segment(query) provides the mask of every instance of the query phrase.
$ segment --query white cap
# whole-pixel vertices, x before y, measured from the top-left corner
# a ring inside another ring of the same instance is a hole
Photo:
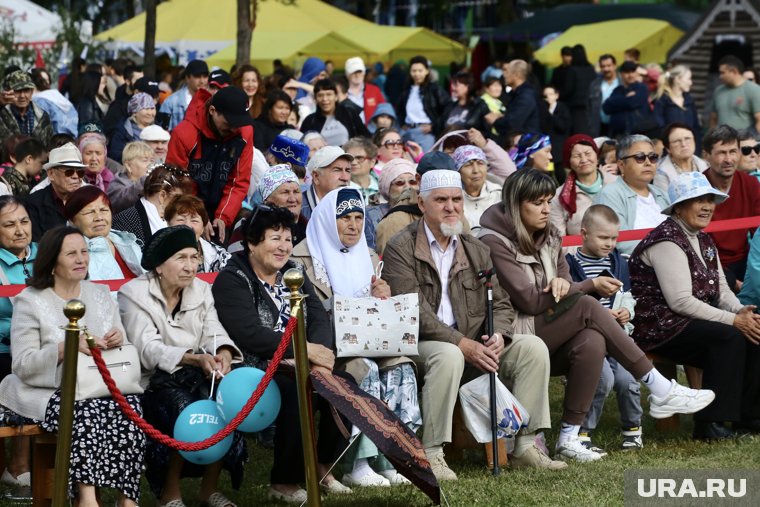
[[[143,141],[170,141],[170,136],[169,132],[164,129],[160,126],[155,124],[144,128],[141,132],[139,137]]]
[[[326,167],[339,158],[346,158],[349,162],[353,161],[353,156],[345,152],[342,148],[335,146],[325,146],[313,154],[307,165],[307,170],[312,171]]]
[[[358,71],[366,72],[365,63],[361,57],[353,57],[346,60],[345,65],[345,75],[348,76]]]
[[[431,170],[424,173],[421,179],[420,188],[419,190],[421,193],[440,188],[462,188],[462,183],[460,173],[455,171],[447,170]]]

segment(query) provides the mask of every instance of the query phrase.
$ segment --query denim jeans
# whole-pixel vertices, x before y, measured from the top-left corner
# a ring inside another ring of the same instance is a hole
[[[643,413],[640,402],[640,383],[613,358],[607,357],[604,362],[598,386],[593,399],[591,407],[582,426],[582,431],[591,431],[595,429],[602,414],[605,400],[612,389],[615,389],[620,417],[621,427],[626,429],[640,426],[641,418]]]
[[[432,131],[429,133],[424,133],[420,127],[415,127],[402,130],[402,141],[414,141],[420,145],[425,153],[429,152],[432,148],[435,142],[435,137]]]

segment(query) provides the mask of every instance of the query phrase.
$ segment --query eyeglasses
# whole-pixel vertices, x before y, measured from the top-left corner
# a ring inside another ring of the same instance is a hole
[[[760,154],[760,144],[757,144],[753,146],[744,146],[740,148],[743,156],[749,156],[753,150],[756,154]]]
[[[412,178],[407,180],[401,179],[397,179],[392,182],[392,185],[400,188],[408,185],[414,187],[418,186],[418,182],[416,178]]]
[[[655,163],[659,160],[659,155],[653,152],[648,154],[642,153],[638,153],[619,158],[620,160],[624,160],[632,158],[639,164],[644,164],[647,159],[648,159],[650,163]]]
[[[358,164],[360,164],[364,162],[370,158],[366,156],[355,155],[352,162]]]
[[[388,140],[383,143],[383,147],[387,148],[402,146],[403,145],[403,141],[399,139],[400,140]]]
[[[75,175],[76,174],[78,178],[82,179],[85,175],[85,169],[81,168],[63,168],[59,167],[58,169],[63,173],[65,177],[71,177]]]

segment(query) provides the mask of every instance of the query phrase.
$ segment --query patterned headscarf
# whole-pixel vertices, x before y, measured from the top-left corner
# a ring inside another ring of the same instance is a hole
[[[132,115],[141,110],[155,108],[156,106],[155,100],[149,94],[142,92],[138,92],[133,95],[130,99],[128,103],[128,114]]]
[[[527,133],[522,135],[518,144],[517,150],[512,157],[518,170],[523,168],[532,154],[552,144],[548,135],[537,133]]]
[[[488,163],[485,153],[481,148],[473,145],[466,145],[456,148],[453,154],[453,158],[455,162],[457,171],[461,170],[464,165],[474,160],[479,160]]]
[[[293,182],[297,183],[299,182],[298,178],[287,164],[278,164],[270,168],[270,170],[263,175],[259,183],[258,189],[261,195],[262,201],[266,201],[271,194],[284,183]]]

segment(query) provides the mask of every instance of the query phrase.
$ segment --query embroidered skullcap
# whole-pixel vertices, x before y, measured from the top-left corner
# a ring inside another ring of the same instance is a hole
[[[336,218],[339,218],[353,212],[357,212],[364,213],[364,209],[362,197],[358,190],[353,188],[342,188],[338,193],[336,203]]]
[[[457,172],[446,170],[432,170],[425,173],[422,177],[420,185],[420,193],[421,193],[440,188],[462,188],[461,175]]]

